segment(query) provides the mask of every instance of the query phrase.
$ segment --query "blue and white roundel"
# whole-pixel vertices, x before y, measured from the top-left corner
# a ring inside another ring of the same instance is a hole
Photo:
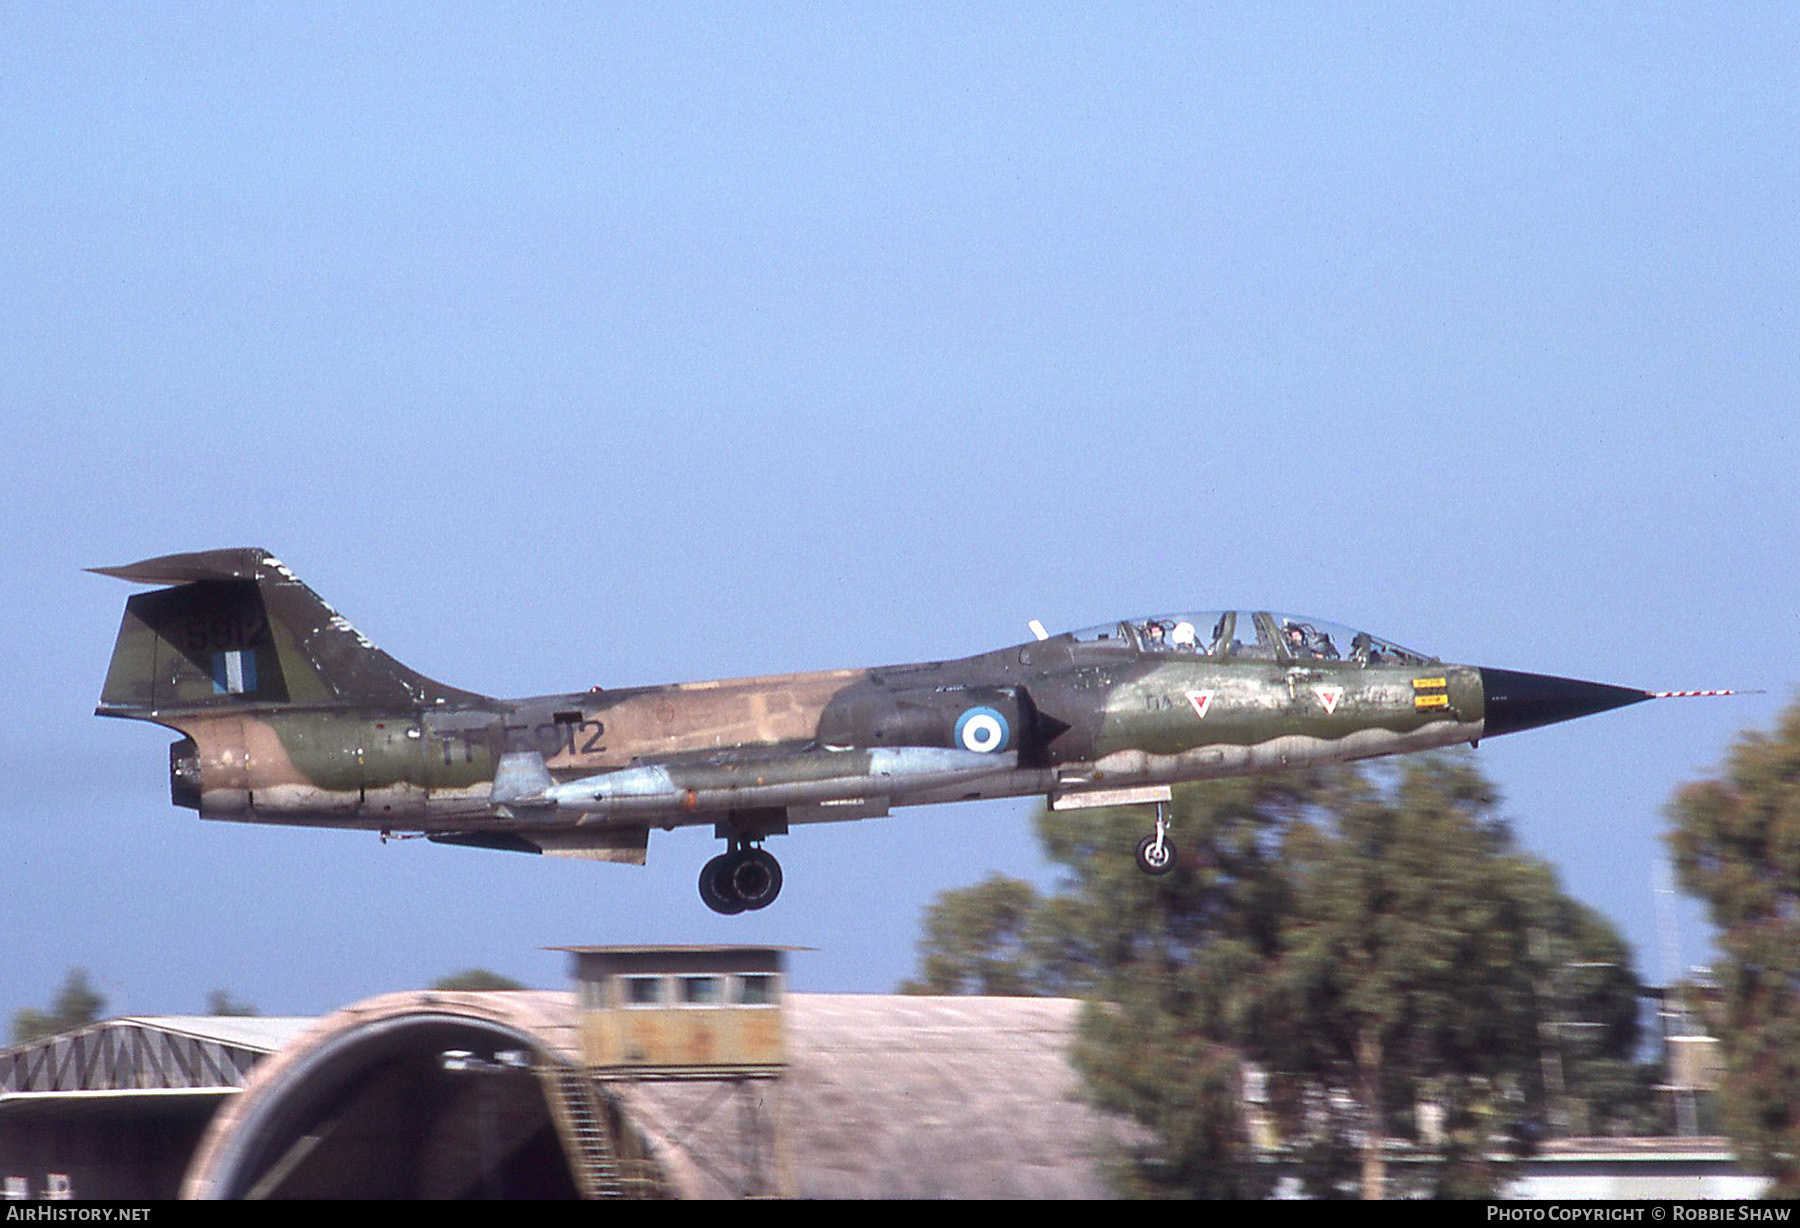
[[[1003,751],[1010,742],[1010,731],[1005,715],[992,708],[983,706],[969,709],[962,714],[955,725],[954,738],[957,745],[966,750],[979,753],[993,753]]]

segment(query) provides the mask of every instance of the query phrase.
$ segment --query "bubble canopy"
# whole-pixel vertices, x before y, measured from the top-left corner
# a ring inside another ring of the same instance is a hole
[[[1150,616],[1086,628],[1072,633],[1074,642],[1113,646],[1138,652],[1180,654],[1219,660],[1346,661],[1358,666],[1434,664],[1438,659],[1343,625],[1311,617],[1258,610],[1210,610]]]

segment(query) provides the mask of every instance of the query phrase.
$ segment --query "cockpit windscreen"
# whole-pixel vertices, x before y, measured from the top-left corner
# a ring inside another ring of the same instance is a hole
[[[1347,661],[1360,666],[1392,664],[1419,665],[1435,663],[1437,659],[1352,628],[1318,619],[1267,611],[1229,610],[1170,614],[1101,625],[1072,633],[1075,642],[1107,644],[1148,653],[1185,654],[1221,660],[1258,659],[1285,661]]]

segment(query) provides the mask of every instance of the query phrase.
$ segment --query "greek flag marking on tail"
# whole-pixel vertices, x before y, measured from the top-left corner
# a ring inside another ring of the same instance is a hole
[[[214,654],[212,671],[215,693],[224,694],[254,693],[256,689],[256,666],[254,652],[244,650],[232,650]]]

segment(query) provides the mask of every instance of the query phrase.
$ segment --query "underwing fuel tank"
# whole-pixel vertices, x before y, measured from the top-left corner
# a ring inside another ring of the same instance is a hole
[[[816,749],[749,759],[735,758],[631,767],[557,784],[552,780],[539,752],[516,752],[502,757],[490,801],[515,810],[543,807],[605,815],[641,815],[799,805],[923,792],[1016,770],[1016,753],[992,753],[933,747],[878,747],[840,750]]]

